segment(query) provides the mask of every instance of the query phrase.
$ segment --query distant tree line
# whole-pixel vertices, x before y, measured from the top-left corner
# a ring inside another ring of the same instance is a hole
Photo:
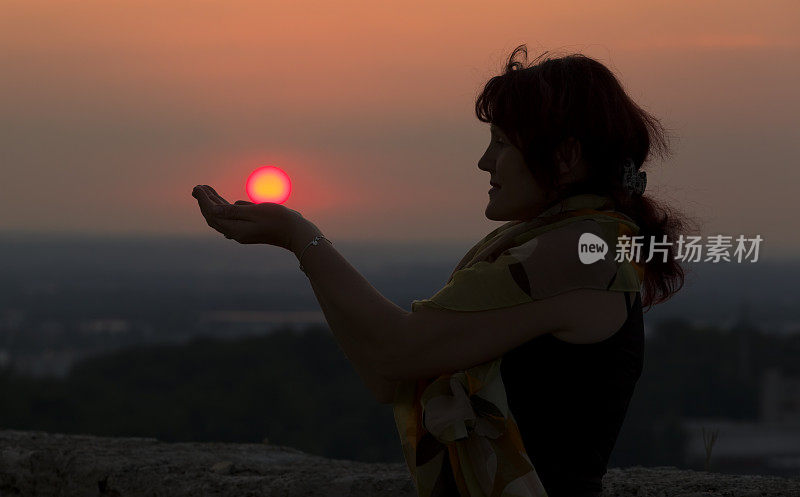
[[[213,441],[261,443],[266,437],[270,443],[289,446],[326,457],[368,461],[403,462],[391,406],[378,404],[370,395],[327,328],[319,327],[304,331],[280,330],[267,335],[227,340],[199,337],[186,344],[142,345],[82,360],[63,379],[23,377],[8,369],[0,371],[0,428],[100,435],[155,437],[163,441]],[[746,331],[752,376],[742,377],[739,364],[742,342],[734,334],[713,328],[694,328],[679,319],[660,322],[653,335],[647,337],[644,371],[637,387],[609,466],[652,465],[681,465],[684,439],[680,424],[681,416],[755,419],[758,414],[758,378],[765,367],[776,366],[791,373],[800,349],[800,336],[781,337]]]

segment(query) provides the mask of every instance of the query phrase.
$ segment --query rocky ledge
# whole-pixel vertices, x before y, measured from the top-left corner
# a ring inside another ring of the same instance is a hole
[[[304,496],[392,496],[415,497],[414,487],[404,464],[372,463],[329,459],[308,454],[292,448],[268,444],[212,443],[165,443],[153,438],[129,438],[47,433],[38,431],[0,430],[0,496],[150,496],[154,497],[207,496]],[[800,496],[800,480],[766,476],[734,475],[691,471],[670,467],[609,468],[604,481],[604,495],[626,497],[679,497],[721,496],[730,497],[781,496]]]

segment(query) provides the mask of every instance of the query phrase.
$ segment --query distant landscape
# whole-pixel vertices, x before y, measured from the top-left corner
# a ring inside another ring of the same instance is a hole
[[[299,270],[295,256],[286,250],[264,245],[244,245],[219,237],[97,237],[1,233],[0,246],[0,366],[13,364],[33,374],[64,374],[74,358],[96,351],[142,343],[185,341],[199,334],[227,337],[263,333],[282,325],[324,324],[324,318],[305,275]],[[766,334],[800,333],[800,308],[797,304],[796,283],[800,278],[800,259],[771,259],[763,253],[757,263],[687,263],[687,284],[674,298],[645,312],[646,332],[665,319],[678,318],[695,325],[713,325],[727,330],[744,317]],[[336,240],[336,248],[386,297],[409,312],[412,300],[429,297],[444,285],[454,266],[474,242],[453,243],[427,247],[416,244],[378,243],[350,243]]]
[[[155,436],[166,441],[273,441],[325,456],[371,461],[403,461],[390,407],[374,402],[331,336],[308,282],[291,253],[269,246],[244,246],[228,240],[211,238],[94,238],[9,234],[0,237],[0,397],[7,399],[0,411],[0,427],[109,435]],[[759,419],[760,377],[769,368],[779,368],[785,375],[800,376],[795,363],[800,350],[800,313],[793,290],[800,273],[799,261],[761,259],[756,263],[686,264],[690,269],[686,287],[676,298],[645,313],[647,340],[645,367],[610,465],[671,465],[690,468],[682,419],[711,417],[750,421]],[[409,311],[411,300],[431,296],[444,284],[453,267],[470,246],[469,242],[432,247],[336,242],[338,248],[384,296]],[[759,472],[789,475],[796,469],[759,468]]]

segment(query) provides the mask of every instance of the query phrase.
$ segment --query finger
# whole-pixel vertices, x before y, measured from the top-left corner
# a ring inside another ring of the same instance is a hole
[[[227,203],[225,204],[220,204],[211,199],[209,191],[201,185],[196,188],[193,194],[197,199],[201,209],[201,211],[206,218],[212,217],[217,218],[238,219],[239,215],[232,209],[238,209],[242,206],[235,206]]]
[[[209,196],[215,203],[224,205],[230,203],[216,192],[211,186],[207,185],[200,185],[205,189]]]
[[[228,203],[224,204],[218,204],[212,201],[209,197],[209,191],[201,185],[198,185],[193,192],[193,196],[197,198],[202,213],[211,227],[218,229],[220,220],[226,219],[228,220],[255,221],[254,214],[251,209],[256,205],[252,204],[237,205]]]
[[[254,203],[249,201],[243,200],[238,200],[236,201],[235,201],[234,205],[254,205]]]
[[[197,185],[193,190],[192,194],[197,200],[201,210],[205,216],[209,213],[211,207],[216,204],[209,199],[208,193],[201,185]]]
[[[226,216],[222,216],[219,214],[227,214],[218,211],[233,207],[235,207],[229,204],[220,205],[214,202],[209,198],[208,190],[198,186],[193,192],[193,196],[197,199],[202,214],[206,220],[207,224],[214,229],[221,232],[230,232],[219,222]],[[229,217],[232,214],[227,213]]]
[[[225,205],[230,203],[222,197],[213,190],[214,189],[207,185],[198,185],[198,189],[204,191],[213,204],[220,205]]]

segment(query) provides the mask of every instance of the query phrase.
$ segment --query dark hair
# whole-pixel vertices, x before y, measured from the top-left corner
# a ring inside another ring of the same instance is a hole
[[[654,153],[663,159],[670,154],[667,135],[661,123],[632,100],[612,72],[599,61],[581,54],[570,54],[562,57],[541,59],[549,52],[542,53],[529,66],[513,59],[521,52],[527,61],[527,50],[524,44],[517,47],[509,57],[503,74],[491,78],[484,86],[476,101],[475,110],[479,121],[498,125],[521,152],[531,172],[539,183],[554,195],[551,205],[568,196],[580,193],[594,193],[612,196],[616,210],[632,218],[640,228],[638,235],[643,235],[642,256],[648,257],[651,240],[663,241],[666,234],[669,252],[666,262],[659,253],[645,264],[642,301],[648,308],[667,300],[684,285],[685,270],[675,258],[676,240],[694,220],[647,195],[630,197],[622,185],[622,165],[629,156],[640,169]],[[570,136],[579,142],[581,156],[588,166],[589,174],[587,180],[566,185],[557,185],[558,171],[555,154]]]

